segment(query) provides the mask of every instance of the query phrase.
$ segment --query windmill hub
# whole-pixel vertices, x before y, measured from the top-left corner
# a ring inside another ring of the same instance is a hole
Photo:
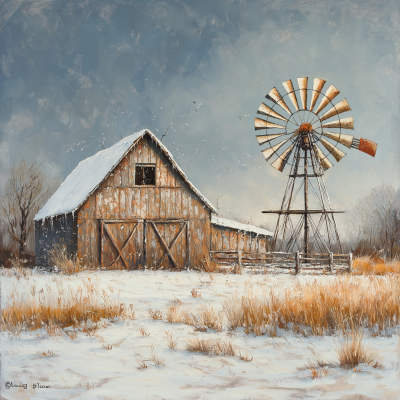
[[[301,136],[302,144],[301,142],[301,147],[303,150],[307,150],[311,149],[308,135],[312,132],[312,125],[309,123],[302,123],[299,128],[299,132]]]
[[[306,135],[312,131],[312,127],[311,123],[302,123],[300,126],[299,131],[301,134],[305,134]]]

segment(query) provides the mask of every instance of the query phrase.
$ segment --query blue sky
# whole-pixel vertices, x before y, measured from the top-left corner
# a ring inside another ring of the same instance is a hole
[[[170,127],[163,141],[195,185],[214,203],[220,205],[220,213],[240,215],[255,223],[268,221],[260,210],[279,207],[287,179],[287,169],[281,174],[265,162],[256,140],[253,126],[255,114],[265,95],[275,86],[283,93],[282,81],[304,76],[322,78],[342,91],[337,101],[345,97],[351,106],[355,124],[354,135],[375,141],[379,145],[376,157],[372,158],[353,149],[326,174],[326,182],[333,207],[347,210],[371,188],[384,181],[398,185],[399,167],[399,125],[400,5],[398,1],[121,1],[39,1],[7,0],[1,4],[0,136],[1,188],[5,184],[9,167],[22,159],[39,160],[48,171],[66,177],[78,162],[126,136],[143,128],[148,128],[159,136]]]

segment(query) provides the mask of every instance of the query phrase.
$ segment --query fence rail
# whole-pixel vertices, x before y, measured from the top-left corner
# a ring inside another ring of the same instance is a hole
[[[218,263],[230,265],[234,264],[234,272],[240,274],[243,266],[253,266],[257,265],[267,267],[272,267],[286,269],[293,269],[297,275],[302,270],[319,270],[328,267],[331,273],[335,267],[345,266],[349,274],[352,270],[353,260],[352,253],[346,254],[336,254],[332,253],[318,254],[307,254],[300,252],[293,253],[277,252],[262,252],[258,253],[244,252],[240,251],[210,251],[211,260]]]

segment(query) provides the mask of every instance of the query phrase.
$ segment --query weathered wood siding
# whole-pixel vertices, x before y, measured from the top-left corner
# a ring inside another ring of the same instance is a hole
[[[240,250],[244,252],[264,252],[269,251],[270,241],[266,236],[258,235],[254,233],[242,231],[235,229],[212,224],[211,227],[211,251],[236,251]]]
[[[81,207],[78,212],[78,257],[88,264],[99,265],[101,258],[101,221],[117,220],[115,221],[143,220],[148,228],[152,227],[151,221],[172,221],[168,225],[155,224],[160,227],[160,232],[166,244],[170,245],[178,231],[180,225],[173,221],[182,220],[188,223],[187,239],[182,234],[171,249],[173,256],[180,260],[181,265],[190,260],[190,266],[209,259],[210,223],[210,212],[204,204],[174,170],[172,165],[151,140],[144,136],[131,151],[109,175],[98,188]],[[135,186],[135,164],[156,164],[156,186]],[[147,255],[161,255],[163,251],[163,246],[154,233],[152,229],[145,229],[146,244],[145,249]],[[185,254],[187,243],[189,243],[189,254]],[[134,268],[141,267],[140,262],[136,261]]]
[[[67,253],[70,257],[76,256],[77,252],[77,217],[74,218],[72,213],[66,214],[42,221],[35,221],[35,254],[36,264],[39,266],[49,266],[48,253],[55,245],[60,244],[65,245]]]

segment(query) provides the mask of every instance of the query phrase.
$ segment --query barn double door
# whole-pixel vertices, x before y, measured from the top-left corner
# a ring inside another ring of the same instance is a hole
[[[103,220],[100,225],[101,227],[101,266],[106,269],[135,269],[147,267],[154,269],[174,268],[178,269],[182,269],[189,265],[190,258],[189,227],[189,222],[185,220]]]

